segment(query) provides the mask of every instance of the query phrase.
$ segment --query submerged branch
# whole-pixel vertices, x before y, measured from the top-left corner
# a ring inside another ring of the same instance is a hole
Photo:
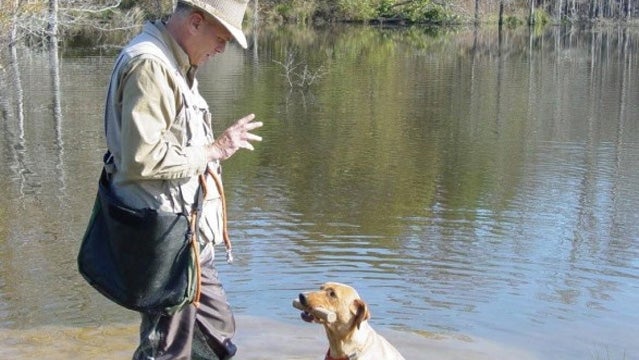
[[[290,88],[297,87],[303,89],[307,89],[309,88],[318,81],[327,73],[322,66],[314,70],[310,69],[308,65],[301,62],[296,62],[296,57],[295,53],[288,53],[285,62],[282,62],[274,60],[272,61],[282,66],[284,72],[283,76],[287,81]],[[300,71],[295,71],[302,66],[304,68]]]

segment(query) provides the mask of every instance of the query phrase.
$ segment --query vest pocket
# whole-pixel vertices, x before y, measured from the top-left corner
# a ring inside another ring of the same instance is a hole
[[[222,232],[223,224],[223,212],[220,198],[207,201],[204,201],[202,213],[199,222],[199,227],[200,235],[204,238],[206,242],[211,242],[215,244],[219,244],[223,242]]]

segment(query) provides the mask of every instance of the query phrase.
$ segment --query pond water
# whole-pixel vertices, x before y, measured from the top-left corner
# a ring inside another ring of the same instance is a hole
[[[200,88],[215,113],[217,131],[251,111],[266,124],[259,132],[265,140],[252,152],[243,152],[225,163],[224,172],[236,261],[232,266],[218,260],[220,275],[239,319],[239,359],[321,359],[327,345],[320,328],[301,322],[290,301],[300,292],[310,290],[329,280],[352,284],[372,309],[371,325],[390,339],[409,359],[639,359],[639,145],[639,31],[635,29],[580,30],[552,28],[544,32],[478,30],[435,31],[416,28],[351,27],[314,30],[282,27],[253,33],[247,52],[233,46],[200,70]],[[115,307],[86,284],[76,270],[75,256],[91,209],[104,146],[102,121],[103,99],[116,50],[61,48],[58,53],[21,48],[4,53],[0,77],[0,188],[4,189],[0,202],[0,357],[15,359],[128,359],[136,343],[138,314]]]

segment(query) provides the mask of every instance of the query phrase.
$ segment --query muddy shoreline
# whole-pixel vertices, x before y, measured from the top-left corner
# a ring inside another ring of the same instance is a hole
[[[41,358],[52,360],[59,360],[73,358],[78,360],[91,359],[129,359],[136,345],[137,324],[119,324],[83,328],[61,327],[45,327],[23,330],[0,329],[0,346],[2,355],[15,360]],[[322,359],[328,347],[322,328],[315,324],[291,324],[260,317],[237,316],[238,330],[235,340],[239,349],[236,360],[270,360],[274,359],[307,360]],[[484,360],[508,359],[531,360],[537,359],[533,354],[501,344],[460,334],[409,333],[380,328],[375,329],[384,336],[400,350],[406,359],[421,359],[425,356],[442,360]]]

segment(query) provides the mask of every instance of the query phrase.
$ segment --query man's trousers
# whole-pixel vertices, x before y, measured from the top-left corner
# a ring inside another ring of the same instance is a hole
[[[236,349],[231,340],[235,333],[235,320],[223,288],[214,265],[214,252],[212,246],[208,245],[201,255],[201,292],[199,305],[190,304],[172,316],[141,313],[142,319],[140,330],[140,343],[133,356],[133,360],[139,360],[218,359],[223,360],[230,359],[235,353]]]

